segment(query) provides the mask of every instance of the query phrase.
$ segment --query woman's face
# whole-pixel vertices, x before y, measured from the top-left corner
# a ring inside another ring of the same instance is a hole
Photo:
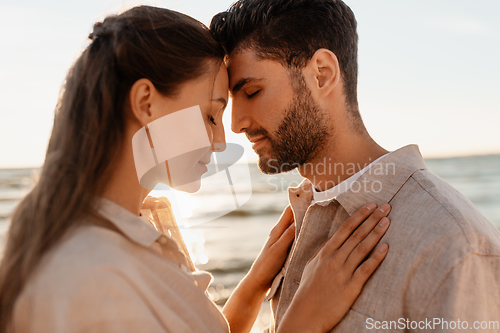
[[[207,170],[206,165],[210,163],[212,151],[219,152],[225,150],[225,135],[222,120],[223,113],[228,101],[228,77],[226,65],[222,64],[206,75],[183,84],[175,97],[166,97],[162,95],[157,95],[150,107],[155,117],[148,125],[148,128],[159,164],[155,171],[146,176],[150,178],[149,183],[159,182],[169,185],[174,189],[189,192],[196,192],[201,187],[201,177]],[[165,156],[172,155],[165,161],[159,156]]]

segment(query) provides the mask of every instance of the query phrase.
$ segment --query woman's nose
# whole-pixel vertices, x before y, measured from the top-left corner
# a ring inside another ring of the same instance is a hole
[[[223,152],[226,148],[226,144],[224,141],[223,143],[219,142],[214,142],[212,145],[212,151],[215,152]]]
[[[225,132],[224,131],[223,124],[220,124],[214,131],[213,136],[212,151],[215,152],[223,152],[226,148]]]

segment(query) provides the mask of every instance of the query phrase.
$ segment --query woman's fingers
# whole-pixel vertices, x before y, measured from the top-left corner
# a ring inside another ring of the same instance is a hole
[[[271,243],[272,243],[276,242],[294,221],[293,212],[290,205],[285,208],[285,209],[280,217],[280,218],[276,225],[274,226],[270,232],[270,239]]]
[[[286,250],[287,252],[284,254],[287,254],[289,247],[290,249],[291,244],[295,237],[295,223],[293,223],[281,234],[280,238],[271,246],[275,247],[277,246]]]
[[[366,205],[359,209],[348,218],[325,244],[323,248],[325,252],[326,251],[335,251],[342,246],[342,245],[363,221],[372,214],[372,213],[377,207],[376,203],[371,203]]]
[[[368,259],[359,266],[354,273],[351,280],[352,285],[356,290],[361,291],[362,287],[384,259],[386,257],[389,247],[387,244],[381,244],[373,252]]]
[[[366,257],[373,249],[380,240],[385,234],[388,229],[390,222],[389,218],[383,217],[379,222],[373,229],[354,249],[347,258],[346,263],[347,267],[350,267],[353,272],[357,266],[361,264]]]
[[[379,209],[375,209],[378,207],[374,203],[370,203],[359,209],[347,219],[327,242],[324,247],[324,251],[331,253],[335,252],[343,256],[344,261],[357,244],[366,237],[366,236],[382,217],[386,216],[390,210],[390,205],[386,204],[381,205]]]
[[[337,251],[337,255],[345,260],[348,258],[351,253],[365,238],[374,228],[381,220],[389,214],[391,208],[389,204],[383,204],[377,209],[360,225]],[[371,251],[372,247],[367,253]]]

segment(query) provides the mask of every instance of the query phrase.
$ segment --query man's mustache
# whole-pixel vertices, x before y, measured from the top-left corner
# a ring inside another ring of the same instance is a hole
[[[264,136],[269,137],[268,131],[262,128],[258,128],[260,129],[257,129],[245,132],[245,135],[250,142],[251,138],[258,136]]]

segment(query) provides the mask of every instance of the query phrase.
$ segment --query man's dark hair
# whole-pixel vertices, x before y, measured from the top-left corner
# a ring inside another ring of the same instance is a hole
[[[301,68],[305,67],[316,51],[321,48],[329,49],[337,56],[344,84],[346,98],[351,110],[357,114],[357,44],[358,40],[355,16],[349,7],[340,0],[238,0],[227,11],[217,14],[212,20],[210,27],[216,38],[225,48],[227,54],[231,54],[235,50],[248,49],[255,51],[259,58],[274,60],[289,68]]]

